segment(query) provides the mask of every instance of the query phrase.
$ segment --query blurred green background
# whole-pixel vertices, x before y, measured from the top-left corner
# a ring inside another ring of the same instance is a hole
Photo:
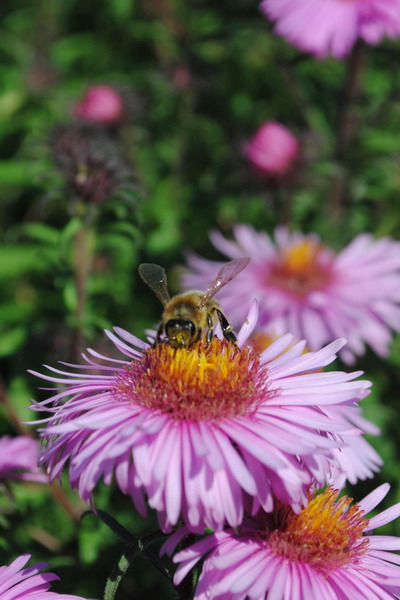
[[[87,344],[103,353],[114,352],[101,332],[117,324],[140,336],[158,320],[161,308],[137,276],[137,264],[147,261],[162,264],[169,273],[172,291],[178,289],[179,268],[188,248],[210,258],[220,258],[208,239],[209,229],[218,228],[228,236],[235,222],[246,222],[269,232],[283,220],[295,229],[317,232],[326,243],[338,250],[362,230],[398,238],[400,234],[400,42],[386,42],[375,48],[362,48],[362,80],[347,114],[343,114],[344,88],[351,61],[319,60],[300,54],[272,33],[272,26],[261,15],[257,1],[110,0],[83,2],[76,0],[3,0],[0,7],[0,285],[1,434],[19,434],[28,428],[15,422],[35,418],[26,410],[30,397],[43,397],[26,370],[57,359],[79,362],[79,353]],[[65,482],[63,491],[34,484],[13,484],[13,498],[0,497],[0,565],[27,551],[37,560],[48,560],[63,580],[53,590],[100,599],[106,578],[125,545],[94,516],[78,519],[84,507]],[[356,364],[374,383],[373,394],[363,403],[367,417],[382,427],[382,437],[371,440],[386,461],[381,474],[351,490],[357,500],[384,480],[393,484],[388,503],[400,500],[399,400],[400,338],[395,339],[387,362],[369,353]],[[285,186],[275,186],[256,176],[243,157],[243,146],[265,120],[279,120],[296,134],[302,143],[302,161],[296,176]],[[107,193],[96,204],[79,196],[61,159],[66,130],[89,138],[96,154],[96,177],[107,177]],[[107,84],[119,90],[126,104],[126,116],[117,127],[78,129],[72,108],[91,84]],[[139,557],[120,587],[120,600],[174,597],[156,570]],[[117,489],[98,486],[97,505],[112,514],[135,534],[146,534],[155,527],[154,519],[144,523]],[[343,118],[352,121],[351,137],[343,141]],[[400,522],[386,530],[400,535]]]

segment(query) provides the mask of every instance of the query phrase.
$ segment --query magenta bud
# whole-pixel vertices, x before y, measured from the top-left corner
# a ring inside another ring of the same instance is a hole
[[[257,170],[270,177],[280,177],[286,175],[291,169],[299,154],[299,142],[289,129],[277,122],[269,121],[261,125],[253,137],[246,145],[244,149],[245,156],[248,160]]]

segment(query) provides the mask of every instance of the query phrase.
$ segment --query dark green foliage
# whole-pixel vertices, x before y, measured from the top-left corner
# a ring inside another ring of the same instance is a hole
[[[376,48],[364,47],[363,85],[346,116],[355,125],[350,144],[340,144],[340,115],[347,64],[332,60],[318,61],[300,54],[272,34],[272,28],[261,15],[257,1],[110,0],[95,3],[78,0],[2,0],[0,8],[0,302],[0,357],[2,364],[1,396],[9,401],[1,407],[1,433],[19,434],[27,428],[13,424],[12,416],[24,422],[34,417],[26,409],[30,396],[43,397],[26,370],[57,359],[79,362],[79,354],[87,344],[103,353],[110,350],[101,330],[118,324],[140,336],[159,319],[160,306],[138,278],[136,265],[145,261],[161,263],[169,273],[172,291],[177,289],[178,266],[184,262],[184,251],[189,248],[211,258],[219,258],[207,239],[210,228],[218,228],[228,235],[235,222],[247,222],[267,231],[287,219],[293,228],[316,232],[336,250],[363,231],[396,237],[400,236],[400,108],[399,43],[386,43]],[[0,565],[27,551],[36,559],[49,561],[62,580],[53,590],[100,599],[107,577],[127,547],[95,515],[79,519],[85,508],[64,480],[64,487],[51,490],[38,484],[14,484],[0,499]],[[99,201],[79,191],[54,153],[61,127],[72,127],[72,107],[88,86],[97,83],[114,84],[127,101],[129,117],[116,127],[89,131],[103,170],[112,159],[113,181]],[[388,503],[400,500],[399,394],[400,337],[396,338],[388,362],[368,353],[358,364],[374,382],[373,394],[364,403],[366,415],[383,429],[381,438],[371,440],[386,461],[381,475],[352,490],[356,499],[386,480],[394,484]],[[294,131],[302,141],[303,159],[298,173],[284,193],[255,176],[243,157],[242,146],[264,120],[278,120]],[[117,594],[118,600],[174,598],[167,581],[141,556],[128,569]],[[145,522],[135,512],[130,501],[113,487],[99,486],[95,501],[136,536],[143,537],[158,528],[154,517]],[[399,522],[389,530],[400,536]]]

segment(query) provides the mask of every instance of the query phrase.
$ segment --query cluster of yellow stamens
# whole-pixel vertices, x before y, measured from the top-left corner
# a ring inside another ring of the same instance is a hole
[[[334,568],[353,562],[366,551],[369,541],[361,536],[368,523],[357,504],[351,506],[352,498],[345,496],[338,498],[338,491],[328,487],[325,491],[310,495],[308,505],[297,514],[289,507],[278,505],[273,513],[260,515],[260,535],[267,540],[269,546],[274,553],[294,561],[306,562],[322,572],[327,573]]]
[[[234,343],[214,337],[208,345],[203,339],[189,348],[174,349],[169,343],[163,343],[146,351],[141,360],[132,362],[117,379],[116,394],[130,399],[134,402],[146,407],[166,412],[173,418],[181,420],[213,420],[241,414],[248,414],[255,410],[259,401],[265,397],[267,376],[265,369],[260,368],[258,354],[248,347],[241,349]]]
[[[330,266],[321,262],[320,257],[323,247],[316,241],[311,239],[307,239],[293,245],[285,251],[273,265],[268,276],[268,284],[285,290],[297,296],[304,297],[311,291],[325,287],[332,279],[332,272]]]

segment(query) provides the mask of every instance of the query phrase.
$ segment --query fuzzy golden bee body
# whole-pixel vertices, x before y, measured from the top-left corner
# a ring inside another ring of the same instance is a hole
[[[218,291],[241,272],[249,262],[250,258],[240,258],[232,261],[224,265],[205,292],[195,290],[182,293],[170,298],[167,285],[167,279],[165,270],[156,264],[144,263],[139,266],[139,273],[144,282],[151,288],[164,306],[160,325],[157,332],[155,344],[160,343],[165,338],[174,348],[188,347],[196,342],[205,335],[207,342],[211,341],[214,329],[214,320],[218,318],[224,337],[232,342],[236,342],[236,337],[218,302],[213,297]]]

